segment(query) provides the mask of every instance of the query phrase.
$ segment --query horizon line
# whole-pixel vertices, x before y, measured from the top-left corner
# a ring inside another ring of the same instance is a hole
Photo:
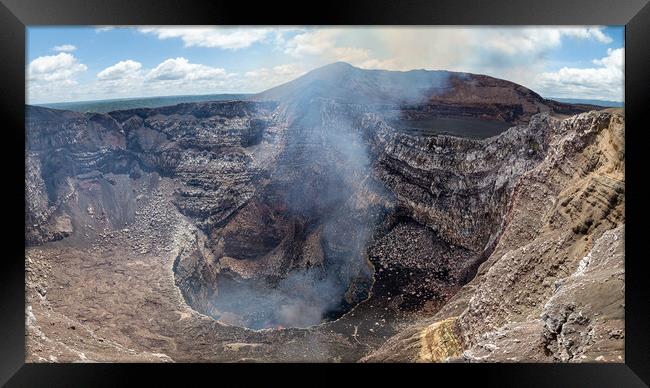
[[[141,96],[133,97],[123,97],[99,99],[87,100],[77,100],[53,102],[25,102],[25,105],[38,106],[42,106],[64,104],[74,104],[93,103],[115,101],[120,101],[144,99],[162,98],[185,97],[214,96],[236,95],[247,96],[258,94],[261,92],[224,92],[222,93],[188,94],[168,95]],[[563,99],[570,100],[595,101],[608,102],[624,104],[625,100],[616,100],[592,98],[561,97],[555,96],[542,96],[543,98],[558,101]]]

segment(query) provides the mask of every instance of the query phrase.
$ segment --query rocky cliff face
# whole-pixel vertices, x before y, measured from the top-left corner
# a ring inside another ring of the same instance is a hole
[[[623,118],[619,113],[591,112],[560,121],[551,120],[547,155],[535,168],[522,175],[515,186],[500,237],[494,251],[481,266],[475,278],[461,289],[437,314],[393,337],[383,347],[365,359],[369,361],[403,360],[418,361],[439,361],[459,359],[473,361],[622,361],[624,300],[623,263],[624,183],[624,131]],[[432,353],[431,346],[442,348]]]
[[[80,193],[97,191],[111,197],[97,203],[88,203],[84,210],[90,215],[106,216],[107,225],[115,229],[133,221],[133,199],[127,187],[121,187],[112,175],[120,175],[130,185],[154,172],[160,175],[175,177],[179,185],[173,200],[181,212],[195,219],[200,227],[208,228],[226,218],[250,197],[259,170],[251,165],[253,148],[261,142],[264,133],[272,143],[274,134],[271,116],[275,104],[234,102],[221,103],[182,104],[171,110],[167,108],[120,111],[107,114],[81,114],[36,107],[27,107],[27,136],[28,166],[26,177],[28,204],[33,210],[27,209],[26,216],[35,218],[28,225],[28,244],[56,239],[59,234],[46,231],[57,211],[66,213],[66,205],[73,195],[78,202]]]
[[[226,361],[230,360],[327,361],[446,360],[618,360],[622,345],[622,235],[624,196],[623,116],[615,111],[585,113],[567,118],[566,114],[589,109],[546,101],[528,89],[491,77],[443,72],[368,72],[337,63],[246,101],[183,104],[171,107],[82,114],[28,106],[26,160],[26,230],[29,316],[28,351],[32,360],[76,360],[83,356],[108,361],[113,354],[124,360]],[[514,126],[485,140],[408,132],[394,126],[394,119],[427,120],[443,117],[507,122]],[[84,330],[61,333],[61,323]],[[585,288],[603,296],[597,305]],[[419,85],[415,94],[406,87]],[[152,321],[151,314],[167,317]]]

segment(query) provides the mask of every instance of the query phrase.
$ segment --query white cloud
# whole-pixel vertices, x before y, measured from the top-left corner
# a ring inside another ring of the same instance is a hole
[[[51,49],[54,51],[61,52],[71,52],[76,50],[77,48],[76,46],[69,44],[66,44],[62,45],[55,46]]]
[[[36,99],[65,100],[78,91],[78,83],[75,78],[87,70],[87,66],[78,62],[76,58],[71,54],[62,52],[56,55],[39,57],[30,62],[26,71],[26,79],[27,96],[29,101]]]
[[[507,28],[503,29],[498,29],[483,31],[474,31],[473,42],[480,43],[484,50],[489,51],[503,55],[511,56],[534,52],[542,52],[560,45],[563,33],[558,29],[536,28],[517,30],[511,30]],[[481,39],[476,40],[480,35]]]
[[[74,56],[68,53],[61,53],[51,56],[42,56],[35,59],[28,65],[28,79],[34,81],[72,81],[72,77],[87,70],[87,66],[78,62]]]
[[[240,80],[241,87],[248,91],[262,91],[267,89],[292,80],[304,74],[307,70],[302,66],[295,63],[290,63],[286,64],[278,65],[271,68],[262,67],[245,73],[245,80]]]
[[[577,28],[572,28],[562,29],[563,33],[568,36],[580,39],[592,39],[596,40],[601,43],[607,44],[612,43],[613,39],[602,31],[602,27],[581,27]]]
[[[602,27],[526,27],[475,27],[392,27],[388,28],[355,29],[327,28],[308,30],[295,36],[285,43],[285,52],[294,57],[304,59],[311,59],[320,64],[338,61],[345,61],[364,68],[383,68],[395,70],[408,70],[418,68],[481,72],[482,68],[491,71],[498,69],[504,74],[514,74],[528,66],[541,64],[545,56],[552,50],[561,46],[564,39],[594,40],[603,43],[612,42],[611,38],[604,33]],[[502,70],[509,66],[522,68],[507,72]]]
[[[475,31],[474,42],[480,42],[487,48],[499,53],[507,55],[518,55],[528,53],[540,53],[561,46],[563,39],[567,37],[582,40],[593,40],[603,43],[612,43],[612,38],[603,33],[601,27],[567,27],[559,28],[537,27],[531,27],[527,28],[495,28]]]
[[[127,78],[132,78],[139,75],[139,72],[142,66],[139,62],[131,60],[124,60],[126,61],[121,61],[111,66],[104,69],[97,74],[97,77],[102,80],[113,80]]]
[[[624,48],[613,49],[609,48],[606,57],[591,61],[598,67],[581,68],[564,67],[555,72],[545,72],[540,75],[536,83],[539,90],[548,96],[559,97],[577,97],[623,101],[624,97]]]
[[[116,27],[110,26],[103,26],[101,27],[96,27],[95,30],[96,33],[100,33],[110,31],[114,29]]]
[[[182,28],[178,27],[148,27],[146,28],[140,28],[139,31],[146,34],[152,34],[161,39],[179,38],[183,40],[185,46],[190,47],[194,46],[201,47],[229,49],[234,50],[249,47],[254,43],[265,39],[271,33],[272,29],[256,28],[234,29],[225,28],[199,27]]]
[[[306,55],[322,55],[326,54],[335,47],[337,37],[341,34],[341,30],[337,29],[320,29],[318,30],[312,30],[297,35],[290,39],[286,44],[285,52],[290,55],[296,57],[302,57]]]
[[[609,68],[614,68],[623,71],[624,61],[624,49],[622,48],[615,49],[609,48],[607,51],[607,56],[600,59],[594,59],[592,62],[597,65],[603,66]]]
[[[359,47],[340,43],[346,34],[350,34],[350,29],[330,28],[312,30],[296,35],[286,42],[284,52],[295,58],[312,60],[315,67],[328,63],[340,61],[347,62],[353,65],[365,68],[379,68],[383,65],[393,64],[393,60],[380,60],[373,56],[373,49],[365,47]]]
[[[147,79],[154,80],[188,80],[192,81],[197,80],[205,80],[217,78],[222,78],[228,75],[224,69],[212,67],[206,65],[189,63],[188,59],[181,57],[173,59],[167,59],[147,74]]]
[[[284,65],[280,65],[273,67],[273,71],[277,74],[282,75],[287,75],[292,76],[296,74],[301,72],[301,70],[294,64],[282,64]]]

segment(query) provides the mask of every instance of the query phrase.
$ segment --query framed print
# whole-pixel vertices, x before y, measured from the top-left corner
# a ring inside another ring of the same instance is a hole
[[[179,367],[238,378],[243,385],[274,371],[283,376],[318,364],[324,383],[332,385],[339,369],[376,378],[396,367],[395,378],[405,373],[443,374],[501,386],[644,386],[648,380],[648,318],[643,235],[643,109],[648,90],[648,4],[629,0],[613,10],[607,2],[466,2],[362,2],[323,5],[317,14],[298,7],[292,15],[268,5],[157,2],[3,1],[3,111],[9,200],[23,199],[24,216],[17,213],[8,233],[3,287],[4,334],[2,377],[8,386],[118,385],[126,371],[150,370],[162,378]]]

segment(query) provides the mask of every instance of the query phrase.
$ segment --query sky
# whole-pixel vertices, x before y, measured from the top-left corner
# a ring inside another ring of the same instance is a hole
[[[406,71],[416,69],[460,71],[489,75],[519,83],[547,97],[593,99],[623,101],[624,57],[624,26],[476,27],[308,27],[122,26],[48,27],[27,28],[26,88],[28,104],[139,97],[231,93],[256,93],[291,80],[315,68],[341,60],[362,68]]]

